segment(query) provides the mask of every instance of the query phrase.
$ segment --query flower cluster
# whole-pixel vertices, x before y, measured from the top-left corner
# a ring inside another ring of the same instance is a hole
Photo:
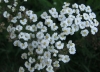
[[[84,37],[88,35],[89,33],[89,28],[91,33],[92,34],[94,35],[98,30],[97,25],[98,27],[99,23],[96,19],[96,17],[95,13],[91,10],[90,6],[86,6],[83,4],[79,5],[76,3],[75,3],[71,5],[70,3],[64,2],[64,6],[63,4],[62,9],[60,12],[57,12],[56,8],[52,8],[49,10],[47,11],[50,13],[44,12],[40,15],[40,16],[42,20],[40,21],[38,21],[38,19],[37,14],[36,14],[31,10],[26,9],[25,6],[19,6],[19,11],[16,16],[12,17],[10,21],[11,25],[10,24],[7,28],[7,30],[10,34],[10,38],[14,40],[13,44],[15,45],[13,46],[17,46],[24,50],[25,49],[27,49],[29,51],[27,52],[22,53],[21,58],[26,60],[24,64],[24,65],[27,69],[30,72],[34,72],[35,70],[39,70],[46,69],[47,72],[54,72],[54,68],[56,68],[60,67],[60,61],[65,62],[63,63],[68,63],[70,60],[69,54],[75,54],[76,52],[75,44],[70,39],[67,43],[66,41],[66,37],[70,35],[72,35],[76,34],[74,33],[79,31],[82,36]],[[14,7],[13,7],[10,5],[6,6],[13,12],[15,11],[15,7],[16,7],[18,3],[17,0],[14,3]],[[12,15],[9,13],[10,12],[4,11],[3,16],[6,18],[8,18]],[[19,72],[23,72],[25,71],[24,67],[20,67],[19,70]],[[56,22],[54,22],[54,19],[59,20]],[[3,0],[8,3],[9,1],[7,0]],[[25,0],[23,1],[28,1],[26,0]]]

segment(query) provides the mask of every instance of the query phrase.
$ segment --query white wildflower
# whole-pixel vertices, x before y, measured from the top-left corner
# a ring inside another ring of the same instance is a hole
[[[85,29],[81,31],[81,35],[84,37],[88,35],[89,31],[86,29]]]

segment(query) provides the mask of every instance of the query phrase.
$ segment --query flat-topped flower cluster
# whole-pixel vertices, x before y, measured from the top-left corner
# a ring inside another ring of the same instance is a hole
[[[60,67],[60,61],[64,62],[65,63],[69,62],[70,60],[69,54],[75,54],[76,52],[75,44],[70,39],[67,43],[66,38],[69,35],[73,35],[77,32],[81,32],[79,33],[84,37],[88,35],[90,30],[90,33],[94,35],[94,34],[98,32],[98,28],[96,27],[100,24],[99,23],[96,19],[96,17],[95,13],[91,10],[90,6],[86,6],[83,4],[79,5],[76,3],[75,3],[71,5],[70,3],[64,2],[64,6],[63,4],[62,9],[60,12],[57,12],[56,8],[51,8],[48,12],[44,11],[40,16],[41,17],[41,21],[38,21],[38,19],[37,14],[36,14],[31,10],[26,9],[25,6],[19,6],[19,11],[16,16],[12,17],[11,21],[10,19],[11,25],[10,24],[7,28],[7,30],[10,34],[10,38],[15,41],[13,42],[14,46],[17,46],[23,50],[26,49],[29,51],[27,52],[22,53],[21,58],[26,60],[24,65],[27,69],[30,72],[34,72],[35,70],[39,70],[46,69],[47,72],[54,72],[54,68]],[[15,12],[16,11],[16,7],[18,3],[17,0],[14,0],[14,6],[8,5],[6,6],[13,12]],[[9,18],[11,15],[9,12],[5,11],[4,10],[3,15],[5,18]],[[24,72],[25,70],[25,68],[21,66],[19,69],[19,72]],[[5,3],[10,1],[7,0],[3,0],[5,1]],[[26,1],[28,0],[24,0]],[[56,20],[58,21],[55,21]]]

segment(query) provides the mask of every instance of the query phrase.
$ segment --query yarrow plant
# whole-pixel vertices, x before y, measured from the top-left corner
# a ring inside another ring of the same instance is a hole
[[[15,12],[17,6],[19,9],[17,15],[13,16],[12,15],[10,12],[6,11],[3,12],[3,17],[8,19],[10,18],[9,22],[11,23],[7,28],[8,33],[9,31],[10,37],[13,41],[13,45],[16,46],[17,46],[23,50],[27,49],[29,51],[27,52],[22,53],[21,58],[25,60],[24,67],[21,66],[19,69],[19,72],[25,72],[25,70],[31,72],[35,72],[35,70],[39,70],[39,71],[44,69],[45,70],[48,72],[54,72],[55,68],[59,68],[60,67],[60,63],[61,61],[64,63],[68,63],[70,60],[69,54],[75,55],[76,51],[75,43],[72,42],[72,40],[66,40],[66,37],[70,35],[74,35],[76,32],[80,32],[80,34],[84,37],[85,37],[90,33],[94,35],[98,32],[98,28],[96,27],[100,24],[99,23],[96,19],[96,15],[95,14],[90,7],[91,6],[86,6],[83,4],[79,5],[76,3],[72,4],[65,2],[64,3],[60,12],[57,12],[56,8],[51,8],[48,12],[44,11],[40,16],[41,17],[41,21],[39,20],[37,14],[35,14],[32,10],[28,10],[25,6],[18,6],[18,1],[16,0],[14,0],[14,4],[12,5],[7,5],[8,9],[12,11],[13,12]],[[9,3],[9,0],[4,0],[5,3]],[[26,2],[27,2],[27,0],[23,0]]]

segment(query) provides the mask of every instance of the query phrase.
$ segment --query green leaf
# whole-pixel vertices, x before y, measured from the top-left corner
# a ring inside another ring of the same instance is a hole
[[[95,0],[87,0],[86,4],[88,5],[92,5],[94,1]]]

